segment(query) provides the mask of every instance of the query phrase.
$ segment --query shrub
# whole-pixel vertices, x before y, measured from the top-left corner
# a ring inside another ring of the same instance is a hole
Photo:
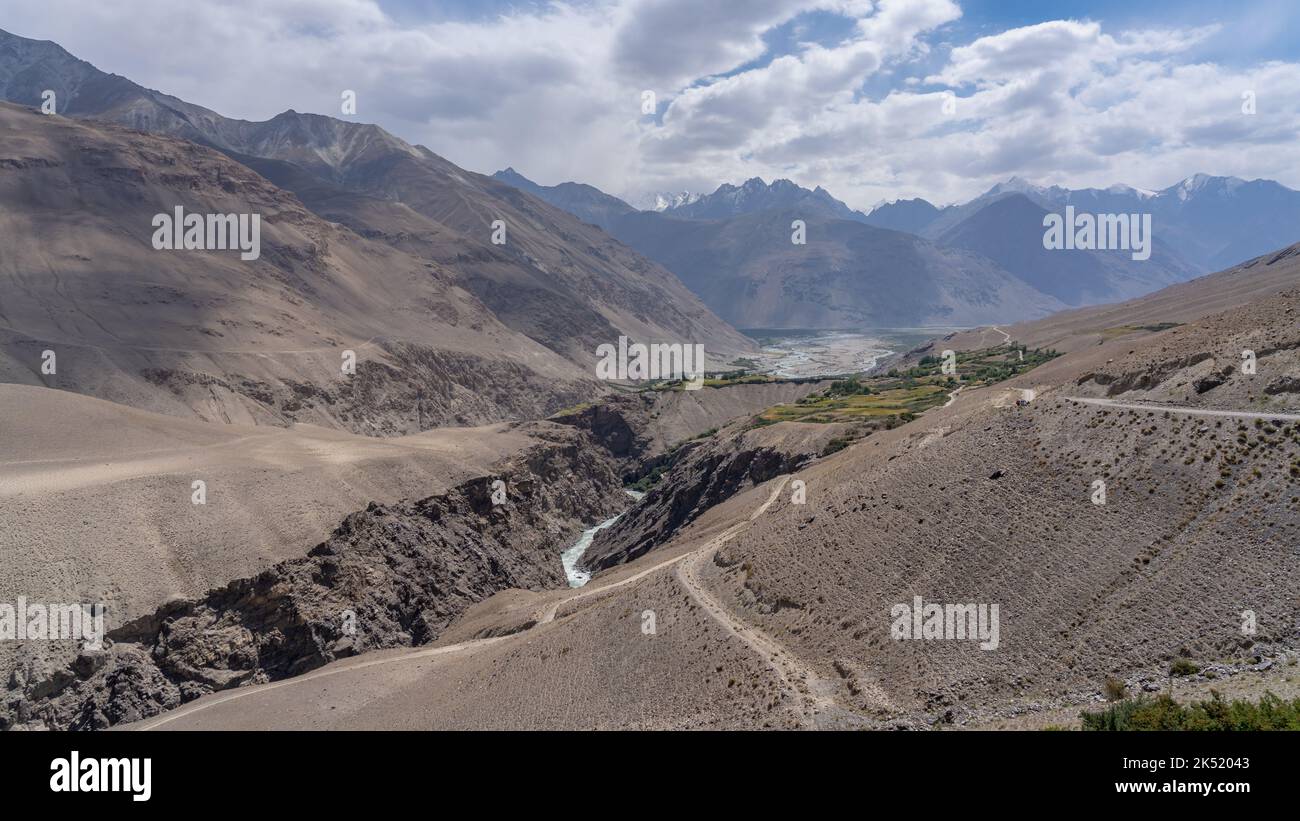
[[[824,447],[820,455],[823,457],[828,456],[842,450],[852,443],[854,440],[850,438],[838,437],[828,441]]]
[[[1300,698],[1287,702],[1268,691],[1258,703],[1245,700],[1224,701],[1219,692],[1211,690],[1211,699],[1181,706],[1165,693],[1153,699],[1142,697],[1121,701],[1097,713],[1084,712],[1080,715],[1084,730],[1110,731],[1171,730],[1227,731],[1300,730]]]
[[[1104,684],[1104,694],[1108,701],[1119,701],[1123,699],[1127,696],[1127,691],[1123,682],[1114,677],[1107,677]]]

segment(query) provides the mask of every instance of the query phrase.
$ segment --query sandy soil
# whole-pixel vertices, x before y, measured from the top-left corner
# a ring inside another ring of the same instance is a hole
[[[436,494],[469,477],[490,471],[490,466],[534,440],[506,425],[443,429],[401,438],[375,439],[300,424],[292,429],[217,425],[154,414],[63,391],[15,385],[0,385],[0,551],[7,559],[0,567],[0,601],[13,602],[20,594],[35,602],[106,602],[109,628],[149,611],[171,598],[194,596],[232,579],[248,576],[280,560],[301,555],[324,539],[347,514],[370,503]],[[206,505],[192,504],[194,480],[206,482]]]
[[[461,727],[955,727],[1067,725],[1080,706],[1095,704],[1109,675],[1141,688],[1161,681],[1173,656],[1238,670],[1253,657],[1294,653],[1300,512],[1295,473],[1300,429],[1237,418],[1233,388],[1208,392],[1194,415],[1120,399],[1115,405],[1074,402],[1094,369],[1149,385],[1181,384],[1206,339],[1232,338],[1244,328],[1292,351],[1298,293],[1240,313],[1227,312],[1171,333],[1083,348],[1005,385],[962,392],[953,403],[801,468],[808,502],[798,506],[777,479],[738,494],[711,509],[666,545],[595,579],[581,593],[503,594],[474,610],[445,636],[446,648],[320,676],[190,707],[163,727],[396,728]],[[890,635],[891,605],[916,595],[930,602],[992,602],[1001,605],[1001,644],[991,652],[970,641],[899,641]],[[1267,688],[1282,692],[1294,676],[1282,669],[1270,676],[1243,672],[1214,682],[1226,694],[1256,698]],[[1239,630],[1242,609],[1257,612],[1260,634],[1246,641]],[[1109,498],[1102,506],[1089,499],[1095,479],[1105,478]],[[645,610],[654,610],[659,628],[652,638],[639,630]],[[1032,390],[1029,406],[1013,404]]]

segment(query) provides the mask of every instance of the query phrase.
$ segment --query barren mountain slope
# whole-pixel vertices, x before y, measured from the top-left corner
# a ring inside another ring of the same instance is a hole
[[[474,423],[514,416],[539,416],[589,394],[593,382],[585,371],[499,322],[443,268],[319,219],[291,195],[209,148],[102,124],[48,116],[0,103],[0,233],[12,238],[0,251],[0,379],[72,390],[158,411],[218,421],[279,424],[304,420],[368,433],[391,434],[444,423]],[[245,262],[236,251],[165,251],[152,248],[153,217],[178,207],[197,214],[254,213],[261,216],[261,257]],[[55,374],[41,372],[44,350],[55,351]],[[356,376],[342,373],[345,350],[356,355]]]
[[[844,423],[807,424],[788,422],[753,428],[748,418],[736,420],[712,436],[684,443],[672,452],[670,469],[627,514],[595,536],[580,565],[588,570],[600,570],[623,564],[665,543],[693,519],[737,493],[781,475],[789,474],[821,455],[835,438],[845,436],[852,426]]]
[[[976,324],[1050,313],[1064,304],[1035,290],[983,257],[966,251],[944,248],[915,236],[840,219],[831,219],[795,210],[771,210],[722,221],[685,220],[646,211],[617,219],[614,234],[637,250],[653,257],[673,271],[726,320],[741,328],[846,328]],[[791,226],[796,219],[806,224],[806,244],[793,244]]]
[[[624,334],[640,339],[702,343],[717,362],[753,348],[753,343],[719,320],[669,272],[628,250],[599,229],[506,184],[459,168],[423,146],[412,146],[377,126],[289,110],[265,122],[238,121],[101,71],[52,44],[0,33],[0,98],[38,106],[44,89],[57,91],[60,114],[104,120],[217,147],[301,198],[308,208],[384,242],[392,240],[426,259],[446,264],[455,281],[475,294],[502,322],[585,367],[594,359],[595,346]],[[496,219],[505,224],[504,244],[492,242]]]
[[[108,607],[108,628],[150,612],[172,598],[197,595],[237,578],[252,576],[277,561],[301,557],[347,515],[373,502],[387,504],[443,492],[471,478],[489,476],[510,457],[570,431],[548,425],[546,434],[512,425],[442,429],[411,436],[377,439],[302,424],[289,429],[263,426],[223,425],[150,413],[63,391],[21,385],[0,385],[0,550],[7,560],[0,572],[0,601],[14,603],[20,595],[34,602],[102,602]],[[13,653],[39,650],[45,643],[0,642],[0,680],[12,669]],[[203,482],[201,504],[195,504],[195,481]]]
[[[609,232],[613,219],[636,210],[629,204],[587,184],[567,182],[552,186],[542,186],[522,176],[511,167],[493,174],[491,178],[525,191],[577,217],[584,222],[598,226]]]
[[[504,589],[562,586],[561,547],[576,536],[590,515],[606,517],[627,502],[602,452],[581,433],[543,423],[531,423],[529,443],[483,475],[475,476],[433,496],[387,504],[373,502],[349,516],[312,550],[194,597],[173,600],[124,624],[114,612],[105,648],[84,648],[71,663],[39,657],[25,660],[8,682],[0,706],[0,727],[92,729],[143,717],[208,692],[295,675],[335,659],[378,648],[417,645],[433,640],[470,605]],[[34,654],[61,649],[48,642],[19,643]],[[496,477],[504,483],[504,499],[497,497]]]
[[[12,601],[14,595],[112,601],[115,615],[132,617],[176,595],[192,595],[286,557],[301,555],[350,512],[373,500],[388,501],[438,492],[466,478],[488,474],[494,464],[534,443],[531,436],[504,424],[481,428],[448,428],[400,438],[374,439],[302,424],[291,429],[212,424],[149,413],[61,391],[18,385],[0,385],[0,540],[7,557],[0,600]],[[192,503],[194,480],[205,482],[205,504]]]
[[[1253,302],[1266,302],[1274,295],[1300,283],[1300,245],[1294,245],[1251,260],[1229,269],[1165,288],[1154,293],[1125,302],[1062,312],[1039,320],[1004,326],[999,331],[987,328],[956,334],[944,343],[956,350],[985,347],[1003,341],[1003,331],[1022,344],[1068,351],[1106,344],[1125,353],[1132,345],[1125,347],[1129,339],[1151,333],[1162,324],[1183,323]]]
[[[1012,194],[991,203],[943,234],[937,241],[944,246],[964,249],[983,255],[1037,290],[1055,297],[1068,305],[1086,305],[1134,297],[1190,278],[1199,272],[1178,256],[1156,230],[1145,240],[1150,243],[1148,260],[1133,260],[1131,250],[1050,250],[1043,247],[1044,208],[1020,194]]]
[[[1113,410],[1067,402],[1079,378],[1049,386],[1037,370],[1019,380],[1038,389],[1038,398],[1027,408],[992,401],[1002,390],[977,391],[903,429],[915,432],[891,447],[871,440],[798,474],[808,482],[808,506],[761,519],[719,556],[716,583],[741,616],[772,635],[788,638],[787,646],[830,678],[836,666],[883,687],[896,707],[933,717],[961,717],[1066,697],[1090,698],[1109,674],[1134,683],[1158,680],[1172,657],[1184,652],[1199,664],[1219,663],[1296,646],[1300,561],[1295,552],[1300,518],[1300,423],[1185,415],[1161,410]],[[1286,375],[1300,376],[1295,314],[1300,294],[1293,292],[1180,329],[1179,337],[1145,339],[1109,370],[1147,375],[1173,399],[1189,375],[1154,363],[1183,362],[1248,341],[1274,350],[1260,361],[1259,386]],[[916,595],[928,602],[999,602],[1002,622],[1000,649],[986,652],[970,641],[892,641],[889,608]],[[1255,612],[1260,632],[1246,637],[1241,631],[1244,610]],[[1272,409],[1300,411],[1300,395],[1294,390]],[[1239,410],[1230,390],[1212,404],[1222,410]],[[1106,504],[1093,504],[1094,480],[1106,481]],[[1059,373],[1088,351],[1055,362]]]
[[[443,651],[377,659],[373,667],[343,665],[281,690],[253,690],[228,703],[199,701],[165,726],[393,727],[460,726],[494,716],[492,726],[663,726],[878,726],[976,723],[1046,708],[1094,704],[1110,675],[1136,688],[1161,686],[1173,659],[1184,656],[1213,675],[1250,681],[1256,667],[1295,656],[1300,582],[1300,419],[1251,418],[1098,406],[1069,400],[1076,391],[1096,392],[1092,351],[1084,349],[1008,385],[964,392],[955,403],[798,470],[807,487],[807,504],[795,505],[784,477],[735,495],[690,525],[670,544],[597,578],[579,592],[490,601],[466,617],[468,633],[453,626]],[[1248,339],[1277,349],[1260,355],[1260,374],[1296,376],[1295,290],[1260,305],[1179,328],[1178,343],[1154,337],[1135,341],[1107,372],[1153,374],[1155,388],[1184,381],[1186,374],[1157,366],[1169,356],[1181,361]],[[926,603],[999,605],[998,648],[984,651],[974,640],[899,640],[891,637],[892,608],[919,597]],[[490,642],[494,624],[524,632]],[[1038,390],[1029,406],[1016,407],[1022,386]],[[653,635],[640,630],[647,609],[657,617]],[[1097,479],[1106,483],[1105,504],[1094,503]],[[1246,610],[1255,614],[1256,633],[1243,632]],[[607,705],[638,705],[622,716]],[[1241,412],[1227,400],[1216,410]],[[1295,413],[1296,393],[1284,402]]]

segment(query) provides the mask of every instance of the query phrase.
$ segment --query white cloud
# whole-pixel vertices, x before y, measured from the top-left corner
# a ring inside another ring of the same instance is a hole
[[[136,0],[128,17],[117,6],[76,0],[7,0],[4,27],[18,34],[56,41],[102,68],[238,118],[264,119],[288,108],[337,115],[341,90],[358,91],[358,119],[376,122],[465,166],[485,173],[510,164],[545,184],[574,178],[633,199],[643,191],[711,188],[722,181],[785,176],[811,188],[819,184],[856,207],[899,196],[925,196],[940,202],[964,199],[1011,175],[1076,186],[1123,183],[1158,188],[1197,171],[1271,177],[1300,188],[1300,65],[1276,62],[1237,68],[1198,62],[1187,56],[1217,30],[1169,27],[1111,30],[1096,21],[1052,20],[963,42],[950,25],[962,14],[954,0],[615,0],[605,3],[554,3],[467,22],[396,23],[372,0]],[[803,43],[788,53],[766,54],[768,35],[793,21],[802,31],[812,10],[842,14],[856,21],[844,43]],[[660,123],[641,116],[641,90],[652,89],[666,108]],[[1254,90],[1258,114],[1241,114],[1241,94]],[[944,91],[957,93],[955,114],[944,112]]]

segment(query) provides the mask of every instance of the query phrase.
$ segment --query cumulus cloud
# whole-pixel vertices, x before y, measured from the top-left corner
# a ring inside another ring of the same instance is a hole
[[[1122,183],[1160,188],[1197,171],[1271,177],[1300,188],[1300,66],[1291,62],[1212,64],[1190,56],[1218,34],[1216,28],[1140,27],[1117,30],[1092,20],[1053,20],[962,39],[960,3],[948,0],[623,0],[508,5],[470,20],[395,21],[376,0],[135,0],[130,16],[114,5],[72,0],[7,0],[4,27],[20,35],[54,40],[100,67],[235,117],[262,120],[288,108],[338,115],[342,89],[357,91],[358,115],[471,169],[488,172],[510,164],[544,184],[577,179],[629,198],[656,190],[703,189],[757,175],[822,186],[859,208],[897,196],[924,196],[942,203],[967,198],[1010,175],[1074,186]],[[802,35],[825,15],[839,15],[847,35],[834,42]],[[653,117],[641,113],[641,92],[653,90],[660,106]],[[1242,113],[1242,96],[1255,94],[1256,114]]]

